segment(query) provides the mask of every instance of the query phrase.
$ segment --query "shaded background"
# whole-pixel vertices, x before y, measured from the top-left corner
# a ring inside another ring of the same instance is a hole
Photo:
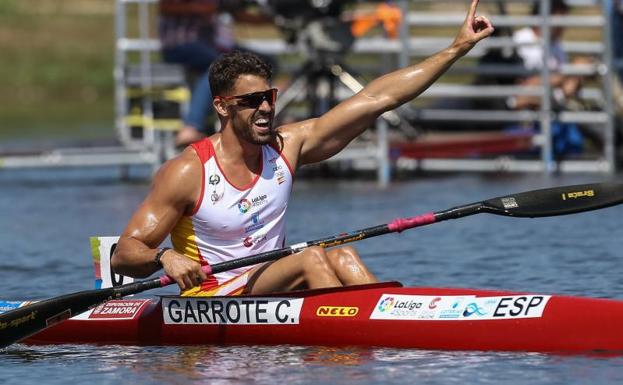
[[[48,139],[92,139],[113,138],[113,97],[114,87],[112,73],[114,54],[114,1],[94,0],[0,0],[0,49],[2,51],[0,65],[0,143],[10,141],[40,141]]]

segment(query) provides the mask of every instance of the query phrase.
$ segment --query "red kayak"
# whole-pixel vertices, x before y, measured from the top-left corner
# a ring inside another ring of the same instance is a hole
[[[353,287],[302,291],[266,296],[212,297],[208,298],[167,296],[156,299],[124,299],[110,301],[34,335],[25,341],[31,344],[54,344],[77,343],[143,345],[231,344],[275,344],[387,347],[448,350],[559,352],[623,351],[623,301],[565,296],[468,289],[402,287],[397,281]]]

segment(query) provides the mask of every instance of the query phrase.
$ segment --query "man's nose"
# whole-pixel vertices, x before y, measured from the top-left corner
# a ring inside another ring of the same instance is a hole
[[[273,105],[266,99],[263,99],[261,104],[260,105],[260,110],[265,111],[270,111],[273,109]]]

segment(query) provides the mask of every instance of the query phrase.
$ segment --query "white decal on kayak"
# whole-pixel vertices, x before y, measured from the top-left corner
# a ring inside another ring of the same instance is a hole
[[[537,295],[498,296],[491,297],[461,296],[423,296],[383,294],[379,300],[370,316],[370,319],[403,320],[432,320],[443,321],[453,320],[457,321],[532,318],[541,318],[545,307],[551,296]]]
[[[110,260],[119,239],[117,236],[108,237],[100,236],[95,237],[90,237],[91,247],[95,269],[95,288],[100,289],[119,286],[125,284],[131,283],[135,280],[133,278],[117,274],[111,268]]]
[[[100,319],[98,320],[106,319],[108,320],[133,319],[138,315],[140,310],[150,300],[113,300],[99,305],[92,310],[88,316],[89,319]]]
[[[298,324],[303,303],[303,298],[198,298],[164,297],[162,303],[164,324],[216,324],[251,325]]]

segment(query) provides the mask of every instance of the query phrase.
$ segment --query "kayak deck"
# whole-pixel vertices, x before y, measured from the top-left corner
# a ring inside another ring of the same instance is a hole
[[[397,281],[377,284],[303,291],[263,296],[220,297],[200,298],[169,296],[156,299],[126,299],[110,301],[30,337],[25,343],[38,344],[75,343],[147,345],[231,344],[357,346],[370,346],[443,350],[475,350],[556,352],[623,351],[623,301],[589,298],[470,289],[402,287]]]

